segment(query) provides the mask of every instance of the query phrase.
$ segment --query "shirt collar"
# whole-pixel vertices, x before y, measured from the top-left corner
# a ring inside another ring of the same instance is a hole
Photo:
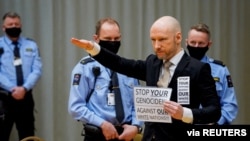
[[[180,61],[183,55],[184,55],[184,51],[182,47],[180,52],[179,52],[174,56],[170,59],[170,61],[173,65],[177,66],[177,65]],[[165,60],[164,61],[165,63]]]
[[[11,45],[13,41],[11,40],[10,39],[6,34],[4,37],[5,42],[9,45]],[[20,43],[21,45],[21,40],[22,42],[21,37],[19,37],[17,41],[19,45]]]

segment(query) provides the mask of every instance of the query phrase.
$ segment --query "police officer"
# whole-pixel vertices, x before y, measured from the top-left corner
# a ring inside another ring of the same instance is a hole
[[[221,110],[222,115],[218,122],[214,124],[224,125],[222,124],[229,124],[236,118],[238,111],[238,106],[234,88],[231,76],[228,69],[221,61],[215,60],[214,59],[207,56],[206,53],[211,45],[212,44],[210,32],[209,28],[206,24],[200,23],[199,24],[192,26],[189,31],[188,36],[186,40],[187,49],[188,49],[190,56],[191,56],[203,62],[209,63],[211,67],[212,73],[212,75],[216,83],[216,89],[218,94],[220,98]]]
[[[139,131],[141,130],[142,122],[136,120],[133,97],[133,87],[139,84],[138,80],[118,73],[119,85],[120,90],[122,98],[122,102],[125,114],[124,118],[120,123],[116,117],[115,105],[114,100],[114,96],[112,92],[111,79],[112,71],[105,67],[89,56],[82,58],[74,68],[72,72],[71,84],[69,102],[68,108],[69,112],[74,119],[80,121],[84,123],[85,135],[85,141],[103,141],[110,140],[114,141],[123,140],[132,140]],[[98,21],[96,27],[96,32],[93,37],[96,42],[102,47],[114,53],[117,53],[119,49],[121,36],[118,22],[111,18],[105,18]],[[109,61],[112,63],[112,60]]]
[[[34,102],[32,94],[32,90],[36,84],[40,77],[42,73],[42,64],[37,44],[33,40],[20,36],[22,26],[20,17],[17,13],[13,12],[9,12],[3,15],[3,23],[2,28],[5,35],[0,38],[0,46],[2,53],[0,59],[0,89],[7,92],[7,98],[3,101],[5,106],[5,114],[3,123],[0,127],[0,130],[3,130],[0,135],[0,141],[8,141],[14,123],[18,131],[19,139],[20,140],[28,136],[33,136],[35,128],[34,121]]]

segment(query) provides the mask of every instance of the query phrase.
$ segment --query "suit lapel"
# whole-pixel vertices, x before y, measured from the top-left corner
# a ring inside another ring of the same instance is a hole
[[[174,72],[174,74],[171,80],[169,85],[172,86],[172,85],[176,85],[177,83],[176,84],[177,78],[178,77],[183,75],[182,71],[183,73],[183,71],[189,63],[190,61],[190,59],[186,53],[184,53],[184,54],[177,66]]]

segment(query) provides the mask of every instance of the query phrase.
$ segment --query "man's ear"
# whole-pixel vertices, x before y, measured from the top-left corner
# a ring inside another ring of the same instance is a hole
[[[5,28],[2,24],[2,31],[5,32]]]
[[[177,32],[175,38],[177,43],[181,43],[182,39],[182,34],[179,32]]]
[[[212,45],[212,41],[209,41],[208,44],[209,49]]]
[[[98,35],[94,34],[93,36],[93,40],[98,43],[99,41]]]

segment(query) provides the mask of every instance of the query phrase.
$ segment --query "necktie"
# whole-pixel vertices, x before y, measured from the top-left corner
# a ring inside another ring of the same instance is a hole
[[[164,64],[163,75],[160,77],[158,82],[157,83],[158,87],[162,87],[167,88],[168,86],[170,75],[169,67],[170,67],[172,63],[170,62],[165,62]]]
[[[112,74],[112,81],[113,89],[115,96],[115,104],[116,116],[117,120],[121,123],[124,118],[124,111],[122,101],[121,95],[120,91],[119,84],[117,76],[117,74],[118,73],[114,72]]]
[[[14,46],[15,44],[14,53],[14,62],[16,70],[17,84],[19,86],[21,86],[23,83],[23,74],[21,61],[19,49],[18,44],[18,42],[13,42]]]

